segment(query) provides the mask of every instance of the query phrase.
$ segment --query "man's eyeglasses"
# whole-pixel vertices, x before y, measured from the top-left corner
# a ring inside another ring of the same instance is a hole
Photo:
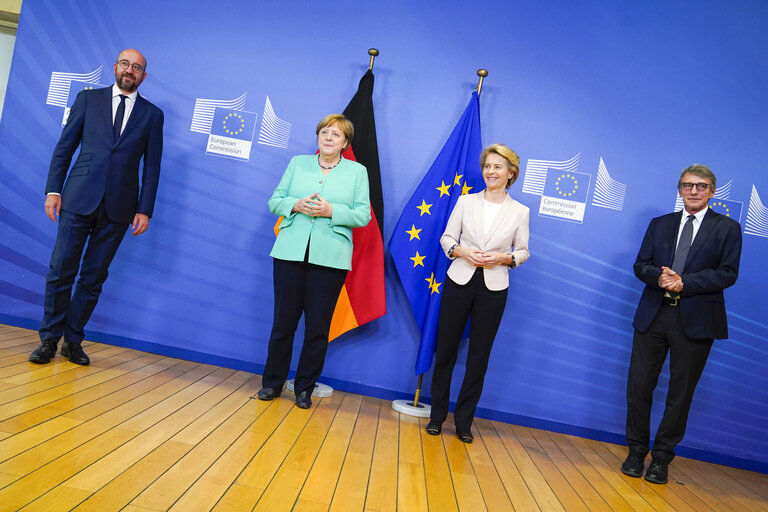
[[[708,183],[701,182],[697,183],[685,182],[681,184],[681,189],[689,192],[693,189],[694,185],[698,191],[702,192],[706,191],[709,187]]]
[[[127,60],[124,59],[117,61],[117,64],[120,69],[125,70],[131,67],[137,73],[143,73],[144,67],[137,63],[132,64]]]

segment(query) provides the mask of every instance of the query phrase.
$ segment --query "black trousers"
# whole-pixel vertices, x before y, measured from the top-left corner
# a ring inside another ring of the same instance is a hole
[[[464,285],[458,285],[447,276],[441,303],[436,350],[436,357],[431,389],[432,395],[431,420],[441,422],[445,421],[448,411],[451,380],[457,357],[459,345],[467,320],[471,318],[470,333],[465,375],[458,397],[454,414],[456,429],[469,432],[481,394],[491,350],[505,307],[508,290],[490,291],[485,286],[482,269],[478,268],[469,282]]]
[[[305,335],[294,384],[296,394],[306,391],[312,391],[322,371],[327,350],[330,324],[338,297],[347,275],[347,271],[307,263],[273,259],[274,295],[275,299],[273,323],[268,349],[268,354],[262,381],[263,387],[282,389],[288,374],[292,353],[295,331],[303,312],[305,320]]]
[[[674,447],[684,438],[689,412],[695,389],[704,368],[713,343],[713,339],[696,339],[688,337],[682,329],[679,307],[663,305],[646,332],[635,331],[627,385],[627,409],[626,440],[631,452],[644,456],[649,452],[650,434],[650,420],[653,395],[662,368],[668,353],[670,357],[670,378],[665,410],[654,441],[652,457],[669,462],[675,457]]]
[[[59,219],[57,236],[46,280],[44,302],[44,312],[39,333],[41,340],[58,343],[63,334],[65,342],[74,343],[81,343],[84,338],[84,328],[96,305],[104,283],[108,276],[108,269],[124,237],[129,224],[113,223],[106,214],[103,200],[94,212],[88,215],[82,215],[62,210]],[[79,278],[73,295],[72,288],[79,271]]]

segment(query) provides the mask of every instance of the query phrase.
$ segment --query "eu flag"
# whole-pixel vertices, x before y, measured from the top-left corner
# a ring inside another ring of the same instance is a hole
[[[591,176],[588,174],[571,171],[566,171],[555,169],[548,169],[543,196],[552,197],[581,203],[585,203],[587,199],[587,194]]]
[[[435,348],[441,296],[450,260],[444,255],[439,242],[450,214],[460,195],[478,192],[485,188],[479,164],[481,148],[478,93],[474,92],[470,101],[458,123],[434,162],[405,207],[393,233],[388,246],[421,333],[421,339],[415,369],[417,375],[424,373],[431,367]]]
[[[243,111],[219,107],[215,108],[210,134],[225,137],[249,141],[252,141],[254,136],[257,114]]]
[[[716,212],[729,217],[738,222],[740,222],[743,204],[742,202],[724,199],[712,198],[709,203],[709,208]]]

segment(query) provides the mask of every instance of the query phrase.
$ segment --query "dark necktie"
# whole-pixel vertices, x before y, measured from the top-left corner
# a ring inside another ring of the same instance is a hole
[[[693,223],[694,215],[689,215],[682,231],[675,253],[671,269],[678,274],[682,274],[692,242],[693,234]]]
[[[122,127],[125,111],[125,101],[127,96],[120,94],[120,103],[117,109],[113,126],[113,139],[115,142],[119,139]]]

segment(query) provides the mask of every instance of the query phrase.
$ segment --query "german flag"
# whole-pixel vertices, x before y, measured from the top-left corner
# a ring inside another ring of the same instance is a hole
[[[352,143],[343,154],[344,158],[359,162],[367,168],[369,183],[372,219],[367,226],[353,229],[353,245],[352,268],[348,274],[337,303],[332,320],[329,335],[329,341],[348,331],[382,316],[386,313],[384,266],[383,222],[383,203],[381,179],[372,97],[374,81],[374,76],[370,68],[360,80],[358,90],[349,103],[343,113],[354,125],[355,131]]]

